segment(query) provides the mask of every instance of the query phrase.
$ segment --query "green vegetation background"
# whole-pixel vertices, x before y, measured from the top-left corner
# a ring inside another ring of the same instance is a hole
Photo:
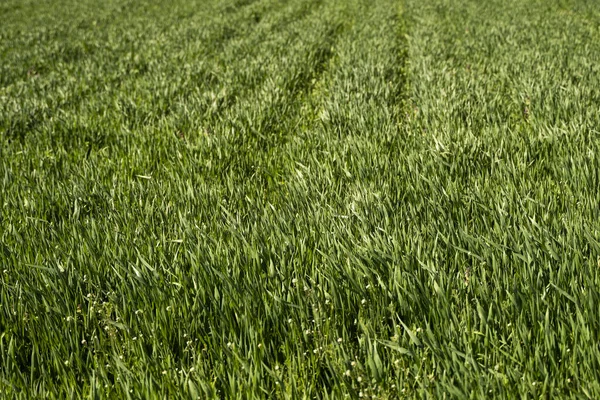
[[[343,397],[500,398],[600,398],[600,181],[600,10],[594,0],[466,0],[226,0],[36,1],[4,0],[0,10],[0,396],[28,398],[339,398]]]

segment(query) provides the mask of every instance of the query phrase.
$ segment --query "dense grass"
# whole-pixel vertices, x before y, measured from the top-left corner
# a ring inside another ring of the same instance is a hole
[[[594,0],[532,1],[364,0],[176,0],[170,3],[147,0],[92,2],[6,0],[0,6],[0,277],[0,396],[28,398],[268,398],[379,398],[600,397],[600,348],[600,181],[600,14]]]

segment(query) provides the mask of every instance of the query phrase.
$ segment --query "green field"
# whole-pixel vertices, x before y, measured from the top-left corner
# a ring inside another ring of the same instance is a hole
[[[597,0],[136,0],[1,0],[0,11],[0,398],[123,398],[140,399],[211,398],[434,398],[600,398],[600,9]]]

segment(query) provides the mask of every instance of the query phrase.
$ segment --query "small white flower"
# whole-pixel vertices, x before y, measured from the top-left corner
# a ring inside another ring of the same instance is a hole
[[[345,372],[345,376],[350,376],[351,375],[351,371],[350,370],[346,370]]]
[[[162,372],[163,375],[166,375],[167,373],[166,369],[165,371],[164,369]]]
[[[84,339],[82,339],[81,343],[82,345],[86,345],[87,343],[88,342]]]
[[[290,319],[292,318],[288,319],[288,323],[291,324],[292,323],[292,319]]]
[[[292,284],[296,284],[297,283],[297,279],[295,278],[293,279],[292,280]]]
[[[363,305],[367,303],[367,300],[366,299],[362,299],[361,304]]]
[[[338,344],[339,343],[342,343],[343,341],[343,340],[341,337],[337,339]]]
[[[357,379],[358,382],[361,382],[362,381],[362,377],[360,376],[358,376]]]

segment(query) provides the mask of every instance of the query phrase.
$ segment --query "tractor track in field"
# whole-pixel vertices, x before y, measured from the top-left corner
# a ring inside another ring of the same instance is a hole
[[[294,135],[303,118],[302,111],[303,101],[322,77],[330,61],[334,57],[336,44],[339,39],[346,31],[347,27],[342,24],[333,23],[324,30],[322,37],[297,58],[303,61],[302,67],[290,74],[277,88],[282,94],[262,109],[261,113],[248,120],[235,121],[231,124],[236,133],[230,140],[230,145],[237,149],[236,153],[231,151],[230,156],[237,157],[246,153],[248,160],[258,154],[263,154],[268,164],[277,159],[276,155]],[[226,163],[227,169],[222,173],[237,175],[243,180],[256,175],[256,170],[260,170],[263,166],[232,162]],[[251,95],[242,99],[247,100],[261,93],[256,90],[262,86],[257,86],[252,90]],[[235,112],[235,103],[228,108],[230,112]],[[272,181],[275,176],[269,176],[266,181]]]
[[[242,59],[251,63],[256,60],[256,53],[268,39],[280,33],[291,24],[298,24],[318,10],[324,0],[310,0],[301,7],[284,16],[284,17],[272,24],[271,29],[267,32],[262,32],[253,37],[251,43],[242,43],[238,48],[236,54],[236,59]],[[222,99],[218,108],[213,114],[224,114],[233,108],[240,98],[243,98],[253,93],[267,78],[266,74],[260,71],[261,64],[249,73],[246,73],[247,78],[239,82],[227,96],[226,98]],[[219,86],[219,77],[214,70],[208,69],[202,71],[193,77],[192,82],[205,82],[209,81],[212,85],[206,90],[218,90],[223,88]],[[187,93],[184,88],[179,94],[183,96]],[[216,123],[210,117],[206,123]],[[233,60],[223,60],[222,63],[228,62]],[[269,63],[266,59],[263,63]]]
[[[344,113],[338,110],[327,108],[332,104],[344,104],[350,100],[358,110],[365,106],[385,109],[389,124],[398,128],[403,124],[409,90],[406,70],[408,61],[406,33],[407,26],[400,11],[387,16],[385,21],[377,21],[372,11],[364,13],[364,17],[368,24],[363,26],[351,26],[347,28],[347,43],[340,43],[340,47],[349,46],[349,49],[337,49],[346,53],[337,55],[328,66],[329,70],[322,73],[319,82],[312,86],[305,99],[306,105],[302,116],[308,123],[299,133],[303,137],[307,132],[321,131],[327,138],[334,134],[339,141],[346,135],[355,133],[357,121],[348,117],[359,117],[354,113]],[[369,50],[358,55],[353,54],[352,42],[369,41],[377,42],[376,34],[364,37],[364,33],[377,30],[373,25],[385,22],[386,29],[392,30],[392,34],[381,32],[388,41],[383,49],[373,45]],[[363,77],[353,76],[349,71],[358,64],[371,72]],[[383,61],[372,55],[378,53],[390,54]],[[324,122],[322,114],[325,110],[334,119]]]
[[[270,105],[270,110],[274,111],[285,109],[283,113],[275,117],[269,113],[260,116],[256,124],[261,129],[254,129],[252,138],[258,138],[259,148],[268,150],[269,148],[283,145],[292,133],[278,135],[287,121],[298,119],[302,99],[321,78],[326,69],[327,64],[334,55],[335,42],[343,32],[340,24],[327,29],[322,40],[317,43],[306,52],[302,58],[310,61],[306,62],[307,67],[301,69],[287,79],[279,89],[288,95]],[[241,137],[244,141],[247,137]]]
[[[249,120],[235,121],[236,105],[241,99],[248,100],[258,95],[255,86],[248,87],[244,92],[252,94],[236,98],[235,102],[224,108],[220,119],[209,121],[209,124],[228,124],[237,132],[230,140],[230,145],[237,150],[228,154],[232,161],[224,163],[225,169],[222,173],[229,176],[235,176],[243,180],[252,177],[264,180],[267,189],[277,179],[276,174],[285,174],[283,168],[276,165],[288,162],[282,152],[294,136],[303,136],[308,132],[321,130],[317,114],[322,102],[327,100],[318,98],[326,94],[318,93],[332,77],[331,67],[337,68],[336,53],[341,42],[353,40],[351,36],[357,22],[349,15],[352,11],[345,9],[344,23],[331,23],[319,40],[307,48],[305,55],[297,58],[305,61],[306,68],[302,68],[285,80],[280,88],[283,95],[263,109],[261,113]],[[356,87],[343,89],[361,93],[365,98],[364,103],[374,102],[381,105],[387,109],[391,125],[398,131],[402,121],[407,93],[405,72],[407,59],[406,49],[405,26],[395,9],[387,25],[394,27],[393,43],[384,49],[373,48],[373,51],[390,51],[394,56],[382,67],[373,71],[380,75],[375,83],[385,88]],[[341,118],[324,133],[329,135],[339,132],[348,132],[352,130],[352,121]],[[255,154],[262,154],[263,163],[256,165]],[[240,154],[247,154],[248,163],[239,162]],[[381,144],[381,152],[389,143],[384,140]],[[341,88],[329,87],[330,92]],[[400,134],[390,140],[399,140]],[[238,163],[233,162],[232,158],[238,158]],[[386,81],[385,85],[381,85],[381,81]],[[370,26],[361,29],[369,30]],[[370,91],[377,89],[377,93]]]

